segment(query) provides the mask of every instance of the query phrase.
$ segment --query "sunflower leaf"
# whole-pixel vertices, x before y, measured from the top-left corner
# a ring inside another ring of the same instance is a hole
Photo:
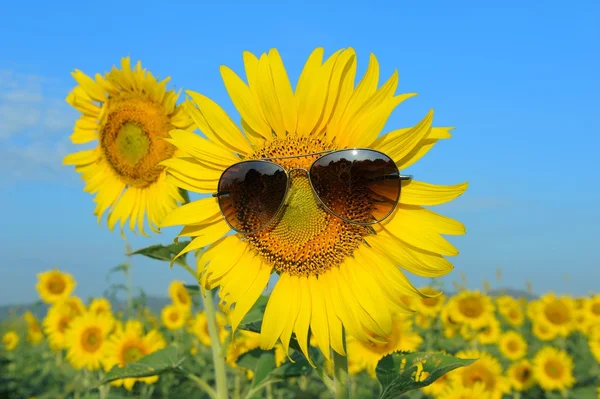
[[[409,391],[421,388],[429,385],[445,374],[457,368],[467,366],[473,363],[477,359],[461,359],[453,356],[440,353],[417,352],[413,353],[401,353],[399,352],[388,355],[381,359],[377,365],[376,372],[377,378],[382,387],[380,399],[384,399],[397,398],[401,395]]]
[[[134,255],[143,255],[150,258],[169,262],[191,242],[187,240],[185,241],[181,241],[168,245],[157,244],[128,253],[129,256]],[[182,265],[186,264],[185,256],[180,256],[182,257],[177,258],[174,263]]]
[[[106,374],[102,384],[124,378],[137,378],[153,376],[178,369],[185,359],[177,356],[177,348],[174,346],[169,346],[165,348],[152,353],[140,359],[134,363],[129,363],[122,367],[116,365]]]
[[[180,188],[179,191],[180,195],[183,197],[184,201],[182,205],[186,204],[190,202],[190,199],[188,191],[184,189]]]
[[[197,285],[184,285],[190,296],[199,296],[201,295],[201,291],[199,286]]]

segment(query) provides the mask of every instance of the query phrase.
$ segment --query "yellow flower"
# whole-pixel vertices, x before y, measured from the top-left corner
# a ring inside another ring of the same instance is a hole
[[[450,307],[446,306],[441,309],[440,318],[444,327],[444,336],[447,338],[452,338],[459,332],[461,328],[461,324],[458,323],[452,316],[449,308]]]
[[[205,312],[198,312],[192,322],[190,327],[190,331],[194,334],[203,345],[207,346],[211,346],[211,341],[208,328],[207,318]],[[229,334],[227,330],[225,330],[224,326],[226,323],[226,318],[222,314],[218,313],[216,315],[219,332],[220,342],[223,343]]]
[[[418,298],[411,302],[412,308],[417,312],[423,315],[430,317],[437,317],[444,305],[446,298],[441,292],[431,287],[424,287],[419,290],[423,293],[429,295],[428,297]]]
[[[482,383],[475,383],[474,385],[464,386],[460,386],[462,385],[448,387],[446,391],[436,396],[436,399],[491,399],[492,397],[491,393],[486,390],[486,385]]]
[[[556,334],[563,337],[568,336],[575,328],[575,304],[573,299],[565,296],[557,297],[552,293],[542,296],[539,301],[532,302],[528,308],[528,316],[535,322],[545,321],[548,327]]]
[[[2,341],[3,345],[6,351],[13,351],[18,344],[20,339],[18,335],[14,330],[11,330],[3,334]]]
[[[167,329],[172,330],[177,330],[183,327],[188,319],[188,314],[182,307],[172,304],[165,306],[162,310],[161,314],[161,318],[163,323]]]
[[[481,331],[474,333],[479,343],[484,344],[494,344],[498,342],[501,336],[502,332],[501,327],[499,321],[495,317],[491,317],[488,321],[488,323]]]
[[[129,230],[138,230],[145,234],[144,225],[146,216],[149,227],[155,232],[166,214],[184,200],[176,186],[165,180],[164,167],[158,164],[180,153],[174,146],[163,140],[171,129],[189,129],[191,121],[176,104],[178,93],[166,90],[167,78],[160,82],[149,72],[142,68],[139,61],[133,69],[128,58],[122,58],[120,70],[115,67],[103,77],[96,73],[95,80],[77,69],[71,74],[78,84],[67,97],[67,102],[82,113],[70,138],[74,144],[98,143],[95,148],[70,154],[62,161],[66,165],[73,165],[86,183],[85,191],[95,195],[96,208],[94,212],[100,222],[104,214],[108,211],[107,223],[111,230],[119,221],[121,231],[129,218]]]
[[[563,391],[573,386],[575,379],[573,375],[573,361],[566,351],[547,346],[539,350],[533,358],[533,371],[535,379],[542,388],[547,391],[558,390]]]
[[[542,318],[538,320],[534,321],[532,327],[532,331],[535,336],[542,341],[551,341],[557,337],[557,333],[556,329],[552,328],[550,324]]]
[[[471,387],[482,382],[485,387],[485,391],[490,394],[490,399],[500,399],[506,393],[510,392],[510,385],[507,379],[503,376],[502,367],[498,360],[486,352],[475,350],[467,350],[458,352],[455,356],[465,359],[479,359],[468,366],[457,369],[452,372],[450,376],[453,387]]]
[[[43,340],[43,334],[41,326],[37,318],[30,312],[28,310],[23,316],[26,321],[28,329],[27,336],[28,341],[35,345],[39,343]]]
[[[588,344],[592,353],[594,356],[597,362],[600,363],[600,326],[595,326],[597,327],[592,328],[588,337]]]
[[[523,359],[515,363],[511,364],[507,370],[507,376],[511,383],[513,389],[520,392],[525,391],[532,387],[535,383],[533,372],[533,367],[529,360]]]
[[[279,339],[287,350],[292,332],[297,336],[303,352],[307,355],[309,330],[316,337],[318,346],[326,358],[330,359],[330,348],[343,355],[342,328],[362,342],[374,341],[365,329],[383,336],[392,333],[392,314],[410,312],[399,296],[423,297],[397,266],[421,276],[436,277],[449,273],[454,266],[443,256],[453,256],[459,253],[442,235],[458,235],[466,233],[463,224],[423,208],[453,200],[466,190],[467,184],[441,186],[412,180],[403,182],[399,205],[383,222],[370,226],[348,223],[326,211],[313,193],[308,175],[297,169],[292,176],[286,206],[268,226],[254,234],[229,234],[231,227],[222,216],[217,198],[204,198],[173,211],[161,226],[185,225],[180,236],[190,236],[194,239],[180,254],[208,246],[197,265],[204,287],[220,287],[218,295],[232,305],[231,320],[234,331],[261,294],[274,272],[279,275],[265,311],[261,333],[261,349],[271,349]],[[449,128],[431,127],[432,111],[414,127],[395,130],[380,137],[381,131],[394,107],[415,94],[395,95],[398,79],[397,72],[378,89],[379,65],[373,54],[364,77],[355,88],[356,56],[352,48],[339,50],[323,62],[324,49],[318,48],[309,57],[294,93],[278,51],[273,49],[259,58],[248,52],[243,53],[248,84],[227,67],[220,68],[225,86],[242,118],[241,130],[214,101],[196,92],[186,92],[197,106],[188,103],[185,108],[206,138],[182,130],[173,130],[168,141],[187,153],[185,157],[164,161],[169,179],[181,187],[197,193],[217,193],[219,179],[223,171],[239,161],[269,158],[286,170],[307,168],[318,156],[308,154],[339,149],[370,148],[387,154],[400,170],[405,170],[424,155],[440,139],[450,137]],[[332,202],[369,216],[375,205],[370,196],[348,196],[338,189],[329,193]],[[239,205],[241,215],[249,210]]]
[[[596,294],[590,298],[588,298],[584,301],[583,308],[587,314],[590,324],[595,325],[600,325],[600,294]]]
[[[498,344],[500,351],[504,357],[510,360],[514,361],[524,357],[527,353],[528,344],[522,336],[522,335],[515,331],[507,331],[501,336]]]
[[[104,357],[108,335],[112,329],[113,325],[112,319],[103,315],[87,312],[80,316],[75,317],[70,324],[66,334],[67,358],[74,368],[79,369],[85,368],[89,370],[96,370],[101,368],[101,362]]]
[[[129,363],[137,362],[139,359],[165,347],[166,343],[158,331],[152,330],[145,335],[140,322],[127,322],[124,326],[120,324],[110,338],[106,349],[105,370],[109,370],[114,366],[122,367]],[[135,383],[140,382],[148,384],[152,384],[158,381],[159,376],[150,376],[152,377],[134,378],[127,378],[114,381],[111,384],[115,386],[124,386],[128,391],[132,390]]]
[[[260,336],[258,333],[242,330],[236,332],[233,339],[227,347],[226,361],[228,365],[234,368],[238,367],[236,363],[239,356],[257,348],[260,346]]]
[[[76,308],[72,306],[70,302],[62,301],[55,304],[49,308],[46,316],[42,322],[45,334],[48,336],[48,341],[52,349],[59,350],[66,347],[66,335],[67,329],[73,318],[79,315]]]
[[[105,298],[95,298],[90,302],[89,309],[90,313],[98,315],[108,315],[112,316],[111,303]]]
[[[498,313],[502,315],[503,319],[508,323],[514,327],[518,327],[524,324],[525,316],[520,302],[512,297],[508,296],[501,296],[496,299]]]
[[[452,372],[448,372],[441,377],[436,380],[431,384],[420,389],[422,392],[437,399],[437,398],[450,388],[450,380],[449,376]]]
[[[489,320],[494,314],[494,305],[489,297],[476,291],[464,291],[451,298],[448,303],[452,317],[457,323],[465,325],[471,329],[476,330],[486,326]]]
[[[405,316],[396,316],[394,322],[391,334],[384,337],[374,337],[382,342],[371,342],[365,343],[348,334],[347,341],[347,345],[348,359],[352,361],[359,369],[365,369],[372,378],[376,378],[375,371],[378,362],[385,356],[398,351],[416,351],[422,342],[422,338],[412,329],[412,322]]]
[[[174,305],[182,307],[185,311],[190,311],[192,306],[192,299],[190,295],[184,285],[182,281],[173,281],[168,288],[168,292],[171,299]]]
[[[42,300],[47,303],[52,304],[65,299],[71,294],[76,285],[75,281],[70,274],[55,269],[37,274],[38,281],[36,287],[37,290]]]

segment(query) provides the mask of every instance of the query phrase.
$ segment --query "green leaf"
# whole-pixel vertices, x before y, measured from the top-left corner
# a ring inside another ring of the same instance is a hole
[[[387,356],[380,360],[376,369],[376,375],[382,387],[380,399],[397,398],[401,395],[409,391],[421,388],[429,385],[448,372],[460,367],[468,366],[473,363],[476,359],[461,359],[453,356],[440,353],[414,352],[416,353],[394,353]],[[422,365],[422,371],[427,372],[428,376],[420,381],[415,379],[415,375],[418,370],[418,364]]]
[[[128,253],[128,255],[143,255],[154,259],[166,261],[170,261],[190,243],[190,241],[179,241],[178,243],[174,243],[166,246],[161,244],[154,245],[144,248]],[[185,261],[185,256],[182,256],[173,262],[182,265],[186,264]]]
[[[263,318],[266,307],[269,297],[267,296],[261,295],[250,310],[241,321],[241,325],[250,324],[256,324],[260,327],[261,322]]]
[[[137,378],[157,375],[168,371],[172,371],[178,368],[186,358],[178,358],[177,354],[177,350],[175,346],[168,346],[168,347],[152,353],[140,359],[134,363],[127,363],[124,367],[114,366],[106,375],[102,383],[106,383],[123,378],[133,377]]]
[[[197,285],[183,285],[191,296],[198,296],[202,295],[202,293],[199,286]]]
[[[179,191],[184,200],[183,204],[182,205],[186,204],[190,202],[190,199],[189,194],[187,190],[183,189],[180,188]]]

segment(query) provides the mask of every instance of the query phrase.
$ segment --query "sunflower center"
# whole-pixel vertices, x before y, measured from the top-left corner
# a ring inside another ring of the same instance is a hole
[[[89,353],[93,353],[97,351],[101,347],[103,338],[102,339],[102,334],[100,329],[96,327],[92,327],[87,329],[82,333],[81,338],[81,345],[84,350]]]
[[[174,311],[172,311],[171,313],[170,311],[169,317],[170,321],[175,322],[177,322],[179,320],[179,316],[178,312]]]
[[[145,356],[143,349],[138,346],[129,346],[125,348],[124,348],[122,352],[122,358],[124,363],[135,363],[141,358]]]
[[[167,137],[171,127],[168,116],[162,106],[148,99],[134,95],[130,95],[111,100],[108,103],[106,112],[100,124],[100,144],[108,162],[117,175],[121,177],[124,183],[134,187],[143,188],[155,182],[161,174],[164,167],[157,165],[162,161],[171,157],[175,151],[175,147],[162,139]]]
[[[60,318],[58,324],[58,330],[60,333],[64,333],[70,322],[70,317],[66,316],[64,316]]]
[[[184,291],[185,288],[183,288],[177,291],[177,295],[178,299],[181,304],[188,304],[188,297],[187,292]]]
[[[555,301],[550,304],[546,306],[544,312],[547,318],[551,323],[560,325],[570,323],[570,313],[568,307],[560,301]]]
[[[482,315],[484,310],[483,306],[480,301],[475,298],[465,298],[459,302],[459,308],[462,314],[470,318],[477,318]]]
[[[321,274],[333,267],[341,264],[362,243],[362,237],[372,231],[369,227],[350,224],[330,214],[320,203],[313,192],[308,175],[301,169],[308,170],[313,161],[319,156],[305,156],[274,161],[290,172],[290,187],[286,201],[276,218],[268,227],[257,233],[245,237],[249,244],[280,273],[309,276]],[[275,140],[254,154],[250,159],[299,155],[313,153],[332,149],[332,145],[317,138],[306,138],[288,137],[282,140]],[[333,199],[342,202],[356,202],[357,198],[349,198],[341,193],[328,193],[338,197]],[[370,210],[371,204],[366,202],[361,206]],[[352,203],[352,207],[356,207],[356,203]]]
[[[52,276],[49,280],[47,285],[48,289],[52,294],[57,295],[63,293],[66,287],[66,285],[64,279],[59,276]]]
[[[563,365],[559,362],[555,360],[548,360],[544,366],[544,369],[547,375],[551,378],[556,379],[560,378],[563,374]]]
[[[517,380],[521,382],[526,382],[530,379],[531,375],[531,370],[526,367],[522,367],[517,370],[516,375]]]
[[[595,315],[599,315],[600,317],[600,303],[594,303],[591,307],[591,312]]]
[[[433,297],[429,298],[422,298],[421,300],[423,305],[427,307],[436,307],[440,300],[439,297]]]
[[[518,351],[520,347],[518,343],[514,340],[509,340],[507,344],[507,350],[508,348],[509,352],[513,352],[513,353]]]
[[[466,386],[471,386],[477,383],[482,383],[486,386],[486,390],[490,390],[494,385],[495,380],[494,377],[487,368],[480,366],[476,363],[468,368],[471,368],[463,374],[463,384]]]

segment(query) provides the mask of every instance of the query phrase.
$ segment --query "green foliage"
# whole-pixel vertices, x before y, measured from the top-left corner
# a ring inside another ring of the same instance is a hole
[[[176,371],[186,358],[178,357],[176,346],[169,346],[165,348],[150,354],[140,359],[134,363],[129,363],[122,367],[115,365],[105,376],[103,383],[107,383],[119,379],[131,377],[147,377],[161,374],[170,371]]]
[[[128,255],[143,255],[150,258],[165,261],[171,262],[173,258],[190,243],[189,239],[184,241],[181,241],[168,245],[157,244],[128,253]],[[185,256],[182,255],[173,262],[180,265],[186,265]]]
[[[380,399],[386,399],[397,398],[404,393],[429,385],[448,372],[460,367],[468,366],[473,363],[476,359],[462,359],[441,353],[414,352],[416,353],[394,353],[387,356],[380,360],[376,370],[377,378],[382,387]],[[427,378],[419,378],[422,372],[428,372]]]

